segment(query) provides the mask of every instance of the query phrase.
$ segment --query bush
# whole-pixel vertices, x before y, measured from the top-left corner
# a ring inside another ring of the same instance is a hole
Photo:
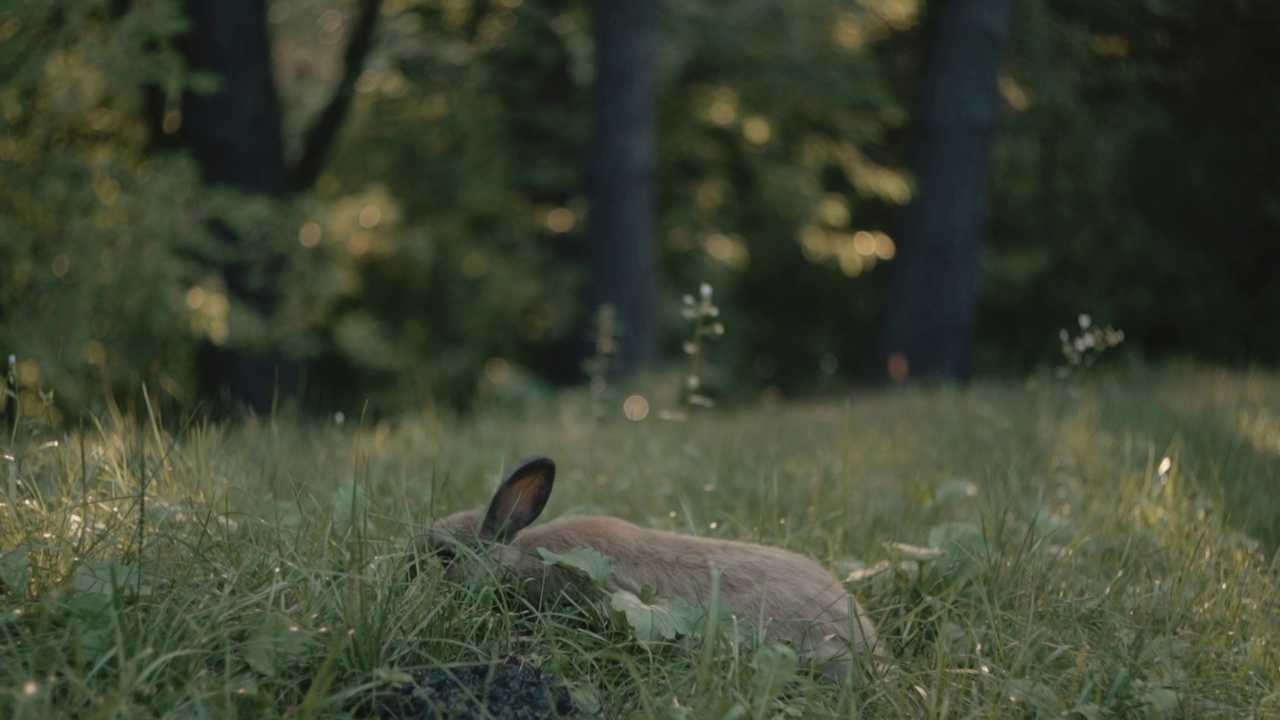
[[[17,356],[24,414],[56,419],[61,407],[79,407],[146,384],[154,391],[190,399],[192,354],[199,338],[218,332],[216,319],[191,307],[189,291],[201,274],[189,255],[206,243],[199,216],[200,185],[192,164],[184,158],[151,156],[141,110],[143,84],[160,83],[173,89],[183,82],[181,64],[167,46],[184,25],[175,3],[156,2],[113,19],[102,2],[62,5],[23,3],[12,6],[0,26],[8,36],[0,46],[0,73],[9,79],[0,91],[0,263],[0,350]],[[56,389],[54,403],[41,402],[36,389]]]

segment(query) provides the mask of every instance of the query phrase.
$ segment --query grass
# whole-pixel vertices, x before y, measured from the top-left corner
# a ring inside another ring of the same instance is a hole
[[[869,394],[780,408],[702,412],[683,423],[617,419],[594,424],[586,397],[573,395],[543,408],[486,413],[462,423],[430,416],[324,428],[277,421],[166,432],[164,422],[111,423],[64,435],[19,426],[0,469],[0,717],[337,717],[369,715],[409,667],[495,660],[514,653],[568,680],[579,703],[603,717],[1280,718],[1280,614],[1275,551],[1280,542],[1280,377],[1187,366],[1159,372],[1100,375],[1080,384],[1049,380]],[[534,452],[557,458],[561,474],[547,514],[611,513],[660,528],[776,544],[808,554],[843,573],[862,568],[853,588],[880,623],[894,672],[879,682],[839,689],[802,672],[785,684],[767,681],[778,654],[721,636],[713,642],[638,643],[625,622],[594,605],[567,604],[536,614],[499,585],[449,585],[433,567],[410,583],[404,571],[406,541],[438,514],[483,503],[508,462]]]

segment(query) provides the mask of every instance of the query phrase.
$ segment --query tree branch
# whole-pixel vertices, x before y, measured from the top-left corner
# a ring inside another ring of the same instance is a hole
[[[372,47],[373,33],[381,7],[381,0],[362,0],[361,11],[344,55],[344,72],[329,102],[305,135],[302,154],[288,173],[287,188],[290,193],[303,190],[314,184],[349,108],[356,82],[364,68],[365,60]]]

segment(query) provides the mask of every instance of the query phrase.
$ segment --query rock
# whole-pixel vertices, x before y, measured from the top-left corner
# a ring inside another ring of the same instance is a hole
[[[413,679],[413,684],[400,686],[399,692],[382,700],[382,717],[409,720],[423,719],[476,720],[491,718],[498,720],[537,720],[575,716],[576,710],[566,687],[552,676],[515,655],[496,663],[432,667],[406,670]]]

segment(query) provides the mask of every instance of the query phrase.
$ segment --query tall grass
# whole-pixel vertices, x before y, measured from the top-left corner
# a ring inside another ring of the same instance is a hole
[[[20,425],[6,442],[0,486],[0,717],[334,717],[372,714],[412,667],[489,661],[515,654],[565,679],[582,709],[605,717],[1280,718],[1280,619],[1275,551],[1280,542],[1280,377],[1184,367],[1161,372],[1096,376],[1083,384],[1046,379],[945,389],[856,394],[826,403],[694,413],[687,422],[595,420],[585,396],[458,421],[434,416],[320,426],[270,419],[228,429],[153,419],[110,420],[65,434]],[[507,463],[531,452],[554,456],[561,470],[547,514],[610,513],[664,529],[775,544],[805,553],[844,573],[887,637],[887,678],[840,688],[801,672],[781,686],[765,677],[777,669],[770,649],[724,635],[710,642],[641,643],[622,619],[582,599],[535,612],[501,585],[452,586],[433,565],[412,581],[405,573],[407,540],[437,515],[483,502]]]

